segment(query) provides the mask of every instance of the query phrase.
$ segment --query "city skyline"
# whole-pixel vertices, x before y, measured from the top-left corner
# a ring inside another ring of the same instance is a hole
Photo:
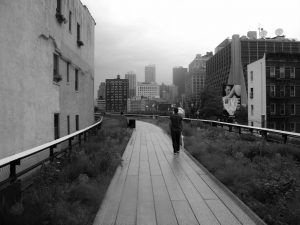
[[[133,0],[129,1],[113,0],[94,1],[90,0],[81,0],[91,12],[97,24],[95,32],[95,87],[107,78],[114,77],[118,74],[123,75],[129,71],[134,71],[137,76],[137,80],[142,81],[144,76],[144,67],[149,64],[156,64],[156,77],[157,83],[163,82],[167,84],[172,84],[172,68],[178,66],[187,67],[197,54],[205,55],[208,51],[214,51],[215,47],[225,39],[235,34],[246,35],[248,31],[258,31],[259,26],[268,31],[267,37],[274,37],[276,28],[283,28],[285,37],[300,39],[300,15],[297,11],[300,6],[300,1],[294,0],[288,0],[281,4],[275,4],[271,1],[252,1],[250,5],[237,0],[223,1],[215,0],[207,2],[200,2],[196,0],[180,1],[160,1],[156,0],[150,1],[143,1]]]

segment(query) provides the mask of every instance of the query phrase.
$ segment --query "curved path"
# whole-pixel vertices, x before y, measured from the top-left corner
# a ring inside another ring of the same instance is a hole
[[[148,123],[137,121],[136,127],[124,153],[122,166],[118,167],[109,187],[104,200],[94,221],[94,225],[200,225],[254,225],[255,223],[221,187],[210,178],[205,171],[195,163],[183,151],[177,156],[173,155],[171,139],[158,127]]]

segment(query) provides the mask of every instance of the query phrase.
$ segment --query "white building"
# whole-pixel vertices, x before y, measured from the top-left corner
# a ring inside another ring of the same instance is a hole
[[[136,74],[133,72],[129,72],[125,74],[125,79],[128,79],[129,81],[129,97],[133,97],[136,96]]]
[[[1,98],[0,105],[0,158],[9,156],[48,142],[91,125],[94,121],[93,113],[94,109],[94,30],[95,22],[88,10],[79,0],[70,1],[66,0],[56,1],[42,0],[22,1],[0,0],[0,94]]]
[[[137,87],[137,96],[146,97],[149,99],[159,98],[160,96],[160,88],[158,84],[154,83],[148,83],[144,82],[142,83],[138,82]]]
[[[263,58],[252,63],[247,65],[248,95],[248,125],[252,126],[261,127],[265,127],[266,115],[266,69],[265,56]]]
[[[156,68],[154,64],[153,65],[149,65],[145,67],[145,82],[147,83],[156,82]]]

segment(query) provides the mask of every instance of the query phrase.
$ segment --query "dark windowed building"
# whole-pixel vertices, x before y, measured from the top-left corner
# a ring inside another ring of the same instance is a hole
[[[173,70],[173,85],[177,86],[178,88],[178,96],[181,97],[181,95],[185,93],[185,81],[187,74],[187,68],[184,68],[180,66],[181,67],[174,67]]]
[[[253,126],[264,127],[287,131],[300,132],[300,53],[288,54],[290,53],[267,53],[263,58],[248,65],[248,124]]]
[[[127,79],[120,79],[120,74],[119,76],[118,74],[117,79],[106,79],[106,111],[109,112],[126,112],[127,110],[127,101],[129,94],[129,80]]]

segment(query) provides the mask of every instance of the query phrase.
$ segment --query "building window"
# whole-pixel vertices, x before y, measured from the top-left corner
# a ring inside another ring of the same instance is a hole
[[[293,68],[290,68],[290,78],[295,78],[295,67],[291,67]]]
[[[290,86],[290,96],[293,97],[295,96],[295,86]]]
[[[253,88],[250,88],[250,99],[253,99],[253,93],[254,95],[253,91]]]
[[[78,91],[78,74],[79,72],[77,68],[75,71],[75,90]]]
[[[250,80],[253,81],[253,71],[250,71]]]
[[[70,117],[68,114],[67,119],[67,131],[69,135],[70,133]]]
[[[295,115],[296,113],[296,109],[295,104],[291,104],[290,107],[290,115]]]
[[[275,67],[270,67],[270,77],[275,77]]]
[[[286,130],[285,127],[285,123],[281,123],[281,127],[280,125],[281,129],[279,129],[283,131]]]
[[[80,130],[79,129],[79,115],[76,115],[75,117],[75,121],[76,131]]]
[[[280,113],[281,115],[285,115],[285,104],[280,104]]]
[[[270,85],[270,96],[275,96],[275,85]]]
[[[80,25],[81,24],[77,23],[77,41],[80,41],[80,34],[81,36],[80,31]]]
[[[270,105],[270,111],[271,115],[275,115],[276,113],[276,104],[272,103]]]
[[[280,86],[280,96],[283,97],[285,96],[285,86]]]
[[[81,39],[81,28],[79,23],[77,23],[77,43],[78,47],[80,47],[84,45]]]
[[[59,139],[60,135],[59,128],[59,113],[55,113],[54,116],[54,139]]]
[[[56,12],[59,14],[61,14],[61,7],[62,3],[61,5],[61,0],[57,0],[57,5]]]
[[[69,31],[71,34],[72,30],[72,13],[73,12],[69,11]]]
[[[285,78],[285,68],[284,67],[280,67],[280,78]]]
[[[58,82],[61,80],[62,80],[62,79],[59,73],[59,56],[57,54],[53,54],[53,81]]]
[[[253,117],[254,113],[254,107],[255,106],[251,105],[251,114]]]
[[[69,82],[69,70],[70,64],[71,63],[67,62],[67,82]]]
[[[291,132],[295,132],[295,126],[296,128],[295,123],[291,123],[289,124],[290,130]]]

